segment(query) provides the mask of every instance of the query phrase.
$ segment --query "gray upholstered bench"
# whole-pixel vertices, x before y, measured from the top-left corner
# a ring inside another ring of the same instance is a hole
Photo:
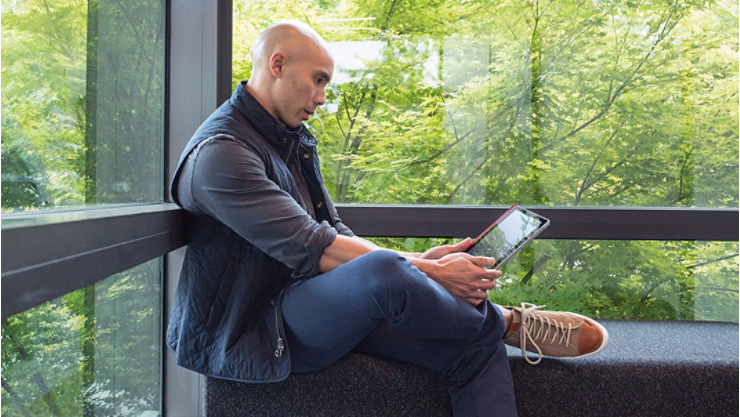
[[[603,321],[610,334],[610,344],[600,354],[575,360],[561,360],[546,358],[537,366],[529,366],[516,349],[508,349],[514,379],[518,410],[521,416],[691,416],[738,415],[738,324],[694,322]],[[292,375],[284,382],[272,384],[247,384],[210,378],[206,379],[205,410],[208,416],[452,416],[451,405],[446,389],[446,379],[441,374],[398,361],[352,353],[326,369],[313,373]]]

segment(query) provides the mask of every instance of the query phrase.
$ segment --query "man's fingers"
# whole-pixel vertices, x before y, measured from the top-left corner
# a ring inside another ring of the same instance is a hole
[[[496,282],[493,280],[480,280],[477,285],[477,286],[480,290],[484,290],[486,291],[494,289],[496,286]]]
[[[471,256],[470,261],[474,264],[481,267],[488,267],[494,264],[495,263],[495,259],[490,257],[475,257]]]
[[[481,290],[473,292],[469,297],[462,298],[464,299],[464,300],[473,305],[476,306],[488,299],[488,292],[486,291],[479,291]]]
[[[487,299],[488,297],[488,291],[484,289],[480,288],[473,288],[468,291],[467,292],[466,296],[472,298],[483,299]]]
[[[469,237],[453,245],[453,246],[460,250],[458,251],[463,251],[470,247],[472,241],[473,240]]]
[[[465,298],[467,299],[463,299],[472,305],[475,306],[477,306],[483,302],[485,300],[473,298]]]
[[[457,243],[452,245],[447,245],[443,247],[447,250],[447,254],[460,253],[464,253],[465,250],[469,248],[472,242],[471,238],[467,238]]]

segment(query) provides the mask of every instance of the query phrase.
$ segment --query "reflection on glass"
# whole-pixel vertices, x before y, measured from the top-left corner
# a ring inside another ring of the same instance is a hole
[[[111,0],[70,1],[62,0],[2,0],[2,212],[111,203],[156,202],[162,200],[164,69],[164,0],[117,1]]]
[[[623,2],[539,1],[458,2],[337,0],[276,5],[269,1],[234,1],[234,83],[249,77],[251,69],[249,49],[257,34],[271,22],[292,17],[311,24],[328,42],[335,55],[336,71],[324,106],[309,123],[319,140],[326,185],[336,202],[366,203],[594,206],[738,207],[738,103],[736,97],[738,82],[738,1],[653,3],[637,5]]]
[[[144,416],[153,417],[161,414],[161,260],[156,259],[64,296],[8,318],[2,324],[2,416]]]
[[[547,305],[547,309],[572,311],[592,317],[604,319],[693,320],[739,322],[738,255],[740,244],[736,242],[648,241],[589,241],[567,240],[535,240],[503,266],[497,289],[490,292],[489,299],[497,304],[518,306],[522,301]],[[422,252],[433,246],[454,243],[456,239],[376,238],[370,239],[383,246],[409,252]]]
[[[501,264],[535,232],[542,223],[538,217],[529,216],[518,210],[510,210],[507,215],[503,220],[499,221],[481,238],[475,240],[473,247],[466,251],[472,255],[492,257],[496,260],[492,267],[498,269]]]

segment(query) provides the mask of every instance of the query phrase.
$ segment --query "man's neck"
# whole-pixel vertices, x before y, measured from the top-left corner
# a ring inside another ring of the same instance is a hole
[[[266,109],[271,116],[277,120],[279,120],[274,110],[273,106],[267,105],[269,103],[268,96],[261,87],[262,84],[257,81],[252,82],[251,78],[246,84],[246,88],[249,93]]]
[[[250,81],[246,83],[246,89],[257,101],[276,121],[283,129],[294,132],[298,132],[302,129],[302,125],[295,127],[289,127],[278,118],[274,109],[265,105],[268,101],[268,100],[261,98],[266,96],[266,93],[264,96],[261,87],[260,89],[261,84],[255,83],[254,84]]]

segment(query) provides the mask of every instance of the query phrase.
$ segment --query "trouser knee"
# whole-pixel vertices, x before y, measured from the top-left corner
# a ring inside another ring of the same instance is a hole
[[[368,253],[357,260],[366,265],[360,265],[366,273],[359,278],[365,286],[372,290],[380,290],[385,291],[396,288],[404,290],[426,282],[426,276],[422,273],[404,257],[395,252],[387,250],[379,250]]]
[[[430,284],[426,275],[421,272],[408,260],[395,252],[386,250],[379,250],[367,254],[357,259],[360,270],[364,272],[356,275],[358,289],[371,298],[377,301],[382,305],[393,305],[393,308],[402,308],[410,298],[422,300],[428,296]]]

